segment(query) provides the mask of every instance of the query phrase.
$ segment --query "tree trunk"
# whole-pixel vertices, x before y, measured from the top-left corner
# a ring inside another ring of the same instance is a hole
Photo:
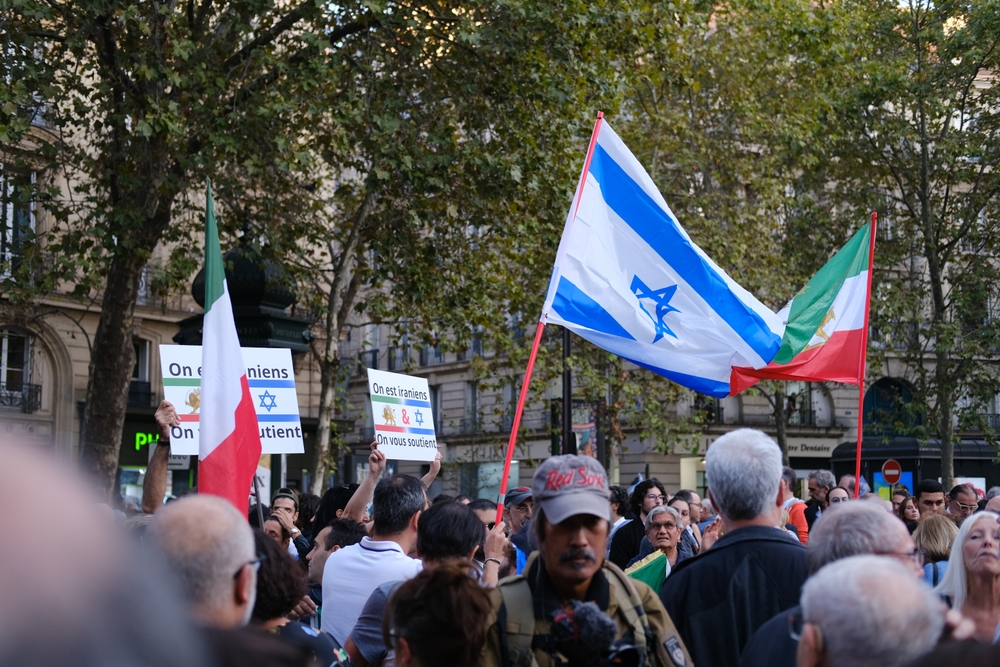
[[[786,422],[785,397],[783,384],[779,383],[775,391],[774,410],[776,433],[776,440],[781,452],[784,465],[789,465],[789,459],[786,436]]]
[[[950,382],[948,377],[946,356],[939,352],[935,372],[938,391],[939,423],[939,432],[941,456],[941,480],[946,492],[954,486],[954,434],[952,400],[952,394],[950,386],[946,383]]]
[[[94,339],[91,355],[84,421],[81,436],[81,459],[85,470],[92,475],[98,488],[109,498],[115,485],[128,393],[134,362],[132,332],[139,281],[143,265],[134,252],[130,253],[119,252],[113,260],[109,268],[99,323]]]
[[[310,478],[309,493],[320,496],[324,493],[325,480],[328,468],[328,460],[332,430],[332,420],[336,394],[336,377],[338,373],[340,360],[338,340],[334,332],[328,332],[325,357],[320,363],[321,377],[321,391],[319,411],[319,418],[314,455],[309,472]]]
[[[319,420],[314,455],[309,471],[310,481],[310,493],[322,496],[328,467],[333,411],[336,398],[336,382],[340,366],[339,335],[357,290],[357,280],[351,280],[348,289],[343,290],[360,241],[362,227],[365,223],[372,206],[372,193],[368,191],[355,216],[352,229],[341,251],[329,289],[325,324],[326,334],[323,355],[317,355],[321,373]],[[330,256],[335,256],[332,246]]]

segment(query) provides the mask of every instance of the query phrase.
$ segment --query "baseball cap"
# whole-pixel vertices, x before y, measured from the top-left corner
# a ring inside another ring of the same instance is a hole
[[[540,505],[548,521],[553,524],[560,523],[572,516],[580,514],[590,514],[610,521],[609,487],[606,473],[602,465],[592,457],[573,455],[552,456],[543,462],[535,472],[532,485],[534,502]]]
[[[274,501],[280,498],[286,498],[292,500],[294,504],[295,510],[298,511],[298,498],[289,488],[283,488],[276,492],[272,498],[272,507],[274,502]]]
[[[517,505],[532,497],[532,488],[525,486],[518,487],[508,492],[505,498],[505,506]]]

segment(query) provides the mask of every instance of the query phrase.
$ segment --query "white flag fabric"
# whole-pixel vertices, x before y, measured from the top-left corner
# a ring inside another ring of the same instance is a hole
[[[735,282],[692,242],[639,162],[606,122],[600,119],[562,237],[540,321],[564,326],[592,343],[700,393],[718,397],[729,396],[731,369],[735,366],[766,367],[779,349],[784,328],[781,319]]]

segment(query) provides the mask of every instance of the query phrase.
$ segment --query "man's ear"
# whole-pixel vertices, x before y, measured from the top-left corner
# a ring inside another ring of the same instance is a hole
[[[410,524],[410,528],[416,533],[418,526],[419,518],[423,511],[418,511],[411,517]]]
[[[340,545],[334,545],[332,549],[329,550],[329,553],[332,553],[342,548],[342,546]]]
[[[256,584],[253,566],[247,564],[242,568],[234,581],[234,599],[237,605],[242,607],[248,604],[253,598],[253,592]]]
[[[343,509],[337,509],[335,513],[337,519],[338,518],[342,518],[344,511]]]
[[[826,656],[822,646],[820,635],[816,627],[810,624],[804,624],[801,638],[797,646],[796,659],[796,667],[824,667],[826,664]]]
[[[784,503],[784,493],[782,483],[779,483],[776,495],[775,504],[778,507],[782,507]]]

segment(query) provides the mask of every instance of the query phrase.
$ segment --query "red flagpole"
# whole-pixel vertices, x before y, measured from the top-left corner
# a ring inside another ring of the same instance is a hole
[[[511,466],[520,423],[534,365],[545,325],[543,322],[539,322],[536,330],[532,348],[526,368],[524,381],[520,391],[507,449],[503,474],[500,487],[497,510],[496,523],[500,523],[503,519],[503,513]]]
[[[863,407],[869,322],[872,280],[874,269],[874,255],[877,219],[877,212],[872,211],[871,221],[868,276],[864,325],[862,331],[862,351],[859,368],[858,430],[856,456],[855,491],[855,500],[859,497],[860,490],[863,428]]]
[[[500,486],[496,518],[496,523],[500,523],[503,519],[503,513],[511,466],[521,419],[534,365],[545,325],[544,314],[537,327],[531,351],[526,368],[524,380],[520,391],[508,444],[505,460],[505,464]],[[574,204],[574,219],[579,207],[583,188],[587,175],[600,128],[603,120],[603,113],[599,110],[588,148],[585,162],[576,193],[576,200]]]

